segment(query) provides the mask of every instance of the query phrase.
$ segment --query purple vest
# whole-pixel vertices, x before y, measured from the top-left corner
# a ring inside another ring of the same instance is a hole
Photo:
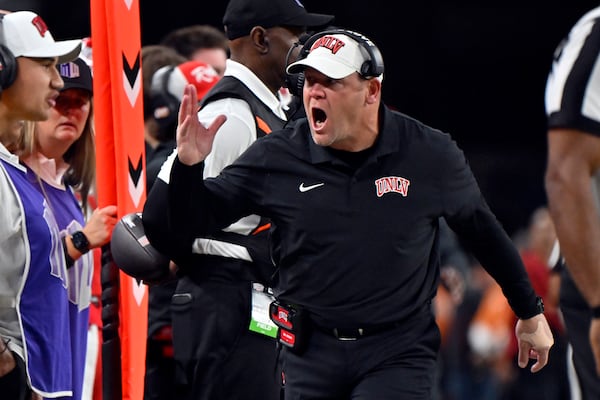
[[[72,380],[73,399],[81,399],[84,374],[87,342],[87,335],[89,323],[89,311],[93,270],[93,254],[89,252],[77,260],[73,266],[67,270],[67,288],[70,325],[72,366]],[[59,229],[61,238],[82,229],[85,223],[81,208],[71,189],[64,190],[56,188],[42,181],[43,190],[50,204]],[[41,193],[41,189],[34,173],[28,169],[28,179],[36,181],[34,185]]]
[[[28,178],[25,172],[6,162],[2,161],[16,188],[22,204],[25,223],[24,237],[29,256],[26,262],[21,290],[17,300],[17,310],[23,330],[23,342],[26,359],[27,371],[33,388],[47,397],[72,396],[72,371],[71,328],[69,318],[69,304],[67,296],[68,275],[58,228],[51,209],[47,205],[45,199]]]

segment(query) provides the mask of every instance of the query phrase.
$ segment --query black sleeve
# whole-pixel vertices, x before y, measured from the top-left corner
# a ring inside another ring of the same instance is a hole
[[[204,162],[189,167],[182,163],[175,157],[170,173],[169,184],[159,179],[155,182],[148,196],[144,207],[143,216],[144,229],[150,242],[155,248],[175,261],[181,263],[189,258],[193,242],[195,238],[207,236],[224,228],[242,217],[250,214],[244,206],[248,203],[239,191],[227,190],[236,187],[220,177],[203,179]]]
[[[142,219],[147,237],[151,244],[158,250],[175,260],[189,253],[194,238],[193,231],[194,226],[203,226],[195,224],[195,220],[201,219],[198,207],[194,208],[191,203],[192,196],[191,192],[197,190],[198,186],[203,187],[203,163],[188,167],[180,163],[176,157],[172,167],[170,183],[168,184],[162,180],[157,179],[148,195],[144,206]],[[187,223],[181,223],[182,215],[187,216]],[[174,180],[172,175],[177,175]]]
[[[519,253],[515,246],[482,198],[478,206],[469,208],[465,214],[459,213],[448,218],[448,223],[456,233],[460,236],[466,247],[470,250],[485,269],[499,284],[512,309],[519,318],[526,319],[539,313],[536,302],[536,296]]]
[[[476,181],[462,151],[453,142],[448,145],[440,158],[445,161],[439,164],[444,167],[439,169],[441,180],[440,186],[442,190],[440,196],[443,205],[445,218],[451,228],[457,233],[467,249],[471,251],[484,268],[496,281],[501,287],[512,309],[519,318],[526,319],[538,314],[537,299],[519,253],[511,240],[487,204],[480,191]]]

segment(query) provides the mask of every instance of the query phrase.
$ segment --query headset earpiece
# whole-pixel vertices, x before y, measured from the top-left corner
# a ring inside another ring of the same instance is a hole
[[[292,95],[297,96],[301,96],[303,88],[304,80],[304,73],[300,73],[292,74],[286,73],[285,82],[286,87]],[[304,43],[312,36],[306,33],[304,33],[299,37],[298,42],[294,43],[292,47],[288,51],[286,56],[285,65],[287,66],[293,62],[290,58],[295,50],[300,47],[299,53],[294,61],[297,61],[307,56],[301,54],[304,49]]]
[[[0,92],[5,89],[9,87],[15,80],[17,75],[17,68],[18,64],[15,57],[10,50],[6,47],[6,43],[4,35],[4,31],[3,20],[5,14],[0,13]]]
[[[372,75],[370,62],[369,61],[365,61],[362,65],[359,74],[364,77],[366,76],[370,76]]]

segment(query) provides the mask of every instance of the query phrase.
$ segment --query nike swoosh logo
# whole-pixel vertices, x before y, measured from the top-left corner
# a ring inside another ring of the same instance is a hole
[[[302,192],[306,192],[313,189],[317,188],[324,185],[324,183],[320,183],[308,186],[304,186],[304,183],[301,183],[299,187],[299,191]]]

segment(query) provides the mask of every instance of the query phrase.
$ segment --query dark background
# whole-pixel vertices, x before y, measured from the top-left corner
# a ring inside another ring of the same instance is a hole
[[[383,92],[384,101],[397,109],[451,134],[465,153],[491,207],[511,235],[525,226],[532,210],[546,203],[543,182],[546,154],[544,99],[545,82],[555,48],[574,22],[588,10],[599,4],[595,1],[492,2],[488,5],[478,1],[421,0],[417,2],[368,1],[344,0],[330,1],[304,0],[304,4],[309,11],[336,15],[336,25],[361,32],[372,38],[382,52],[386,68]],[[192,24],[205,23],[221,28],[221,20],[227,1],[174,0],[164,1],[140,0],[142,45],[155,44],[170,30]],[[66,39],[90,36],[89,2],[82,0],[0,0],[0,7],[8,10],[29,9],[36,11],[45,19],[56,39]]]

